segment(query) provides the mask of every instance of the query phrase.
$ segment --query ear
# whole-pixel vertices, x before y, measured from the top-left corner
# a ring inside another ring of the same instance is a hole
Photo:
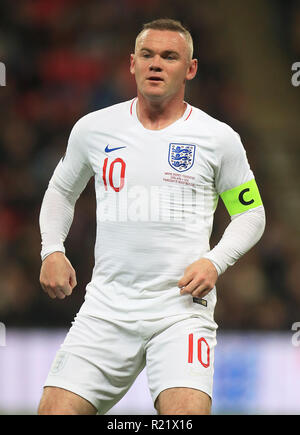
[[[192,80],[196,75],[198,67],[198,60],[196,59],[192,59],[188,67],[186,75],[186,80]]]
[[[130,70],[131,74],[133,74],[134,76],[135,72],[135,56],[136,55],[132,54],[130,56]]]

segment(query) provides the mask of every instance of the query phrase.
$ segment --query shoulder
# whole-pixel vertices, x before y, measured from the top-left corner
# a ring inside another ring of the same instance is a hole
[[[203,132],[208,139],[211,147],[218,162],[230,159],[239,158],[243,158],[245,154],[245,150],[239,134],[228,124],[213,117],[198,108],[193,108],[193,115],[194,127],[202,136]]]
[[[240,140],[239,134],[229,125],[224,122],[217,119],[200,109],[196,107],[192,106],[193,110],[193,116],[192,118],[195,124],[211,136],[215,140],[217,144],[219,143],[223,144],[224,142],[234,140],[232,141]]]
[[[99,128],[103,128],[111,125],[116,126],[116,124],[120,122],[129,115],[130,111],[131,100],[112,105],[86,114],[77,120],[73,126],[71,134],[81,135]]]

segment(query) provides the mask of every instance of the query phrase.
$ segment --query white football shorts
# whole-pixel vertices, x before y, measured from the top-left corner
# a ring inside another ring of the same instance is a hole
[[[149,388],[154,403],[161,391],[174,387],[184,387],[198,389],[212,397],[214,362],[214,350],[216,343],[216,326],[205,326],[203,318],[198,315],[189,314],[172,316],[162,319],[130,321],[122,321],[92,317],[79,312],[76,317],[63,343],[57,353],[52,365],[44,386],[56,386],[73,392],[86,399],[97,409],[99,414],[105,414],[124,396],[142,370],[146,366]]]

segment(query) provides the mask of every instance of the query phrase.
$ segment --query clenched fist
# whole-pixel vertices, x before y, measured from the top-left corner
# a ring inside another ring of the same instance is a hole
[[[75,271],[72,266],[69,260],[65,256],[62,252],[54,252],[45,258],[42,264],[40,274],[40,283],[44,291],[53,299],[58,298],[63,299],[67,296],[71,295],[73,289],[77,284]]]

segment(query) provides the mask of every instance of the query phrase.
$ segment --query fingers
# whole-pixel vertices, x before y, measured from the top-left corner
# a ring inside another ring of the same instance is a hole
[[[69,285],[72,293],[73,288],[76,287],[77,284],[76,275],[75,271],[73,270],[70,276],[69,283]]]
[[[55,299],[56,298],[56,294],[49,288],[47,289],[42,286],[42,287],[46,294],[47,293],[51,299]]]
[[[203,258],[195,262],[186,268],[185,271],[184,276],[179,280],[178,285],[181,295],[190,294],[194,297],[203,297],[207,295],[214,287],[218,276],[215,266],[207,259]]]
[[[43,289],[49,296],[52,299],[58,298],[59,299],[63,299],[67,296],[71,295],[72,291],[72,288],[68,285],[63,286],[53,285],[46,285],[41,283],[41,285]]]
[[[180,293],[182,295],[186,294],[190,294],[194,297],[202,297],[206,296],[213,288],[215,286],[204,278],[203,279],[202,281],[198,279],[194,279],[191,281],[185,286],[181,288]]]
[[[40,282],[41,286],[45,293],[47,293],[51,299],[56,299],[54,298],[63,299],[67,296],[69,296],[72,294],[73,288],[77,285],[75,271],[70,278],[68,282],[59,283],[57,282],[50,282],[49,284],[49,281],[45,279],[40,279]]]
[[[180,288],[183,288],[189,284],[193,279],[193,274],[185,274],[180,280],[178,283],[178,287]]]

